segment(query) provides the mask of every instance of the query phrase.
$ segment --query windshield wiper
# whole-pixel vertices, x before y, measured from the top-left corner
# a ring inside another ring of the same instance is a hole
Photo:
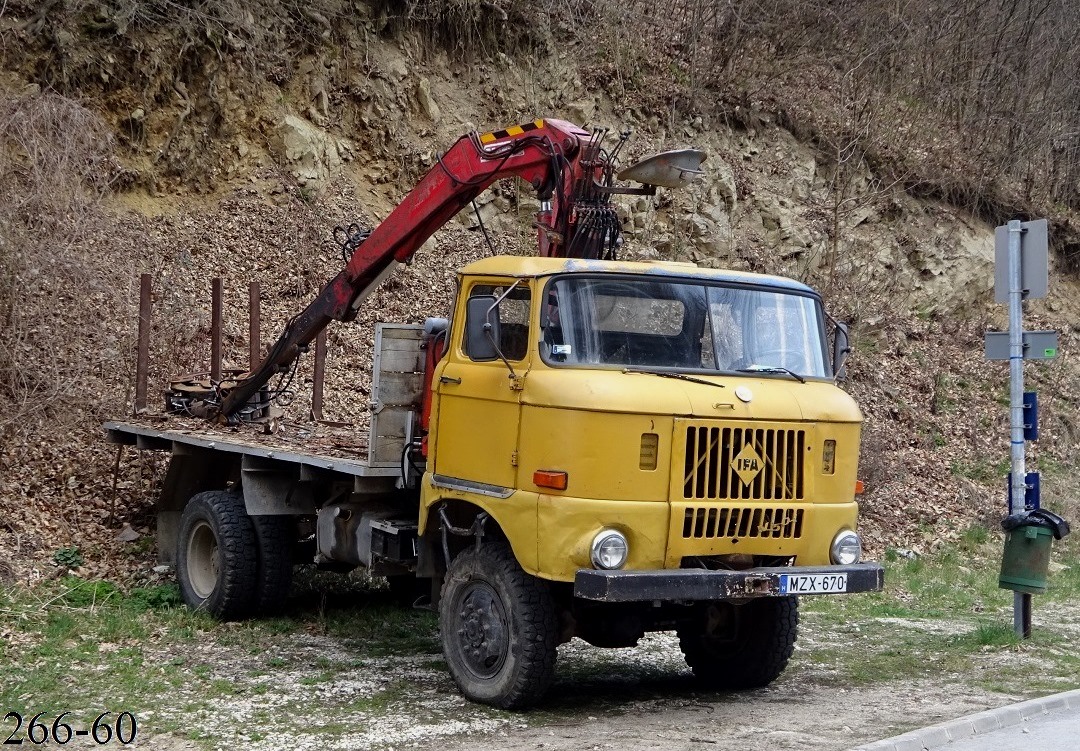
[[[671,378],[721,388],[725,388],[724,384],[717,383],[701,379],[696,378],[679,373],[628,368],[624,368],[622,372],[632,374],[648,374],[666,378]]]
[[[738,372],[747,373],[767,373],[772,374],[781,373],[789,375],[801,383],[806,383],[806,379],[797,373],[783,366],[775,366],[753,365],[752,366],[738,369]]]

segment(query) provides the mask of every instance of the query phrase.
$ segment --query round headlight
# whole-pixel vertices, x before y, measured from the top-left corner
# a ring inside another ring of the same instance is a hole
[[[624,535],[616,530],[607,529],[600,532],[594,537],[591,547],[591,560],[595,568],[609,570],[621,568],[626,562],[628,555],[628,544]]]
[[[861,558],[862,551],[861,540],[858,534],[850,530],[842,530],[835,536],[830,549],[830,558],[834,564],[847,565],[857,563]]]

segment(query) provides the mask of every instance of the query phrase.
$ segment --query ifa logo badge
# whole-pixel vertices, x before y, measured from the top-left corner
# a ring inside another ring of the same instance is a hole
[[[760,472],[763,467],[763,463],[760,457],[751,444],[747,443],[743,448],[734,458],[734,468],[744,485],[749,485]]]

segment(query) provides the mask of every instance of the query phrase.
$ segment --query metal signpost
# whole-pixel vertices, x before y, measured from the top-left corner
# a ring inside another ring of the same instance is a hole
[[[1025,441],[1037,437],[1035,399],[1033,394],[1028,398],[1030,429],[1025,431],[1025,401],[1023,365],[1025,359],[1051,359],[1057,356],[1057,332],[1024,332],[1022,325],[1023,300],[1046,297],[1048,284],[1048,249],[1046,220],[1027,222],[1012,220],[1006,225],[995,228],[995,299],[999,302],[1007,302],[1009,307],[1009,332],[987,332],[985,343],[986,358],[990,360],[1008,359],[1010,364],[1010,434],[1011,472],[1009,478],[1009,515],[1038,508],[1038,473],[1026,473]],[[1030,637],[1032,594],[1016,591],[1014,595],[1014,630],[1023,638]]]

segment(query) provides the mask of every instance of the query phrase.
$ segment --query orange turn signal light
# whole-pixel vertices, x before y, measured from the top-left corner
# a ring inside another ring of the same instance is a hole
[[[534,472],[533,479],[534,484],[538,486],[558,490],[566,490],[568,483],[568,475],[565,471],[543,470],[538,470]]]
[[[854,491],[856,495],[860,495],[864,493],[865,487],[863,481],[857,480],[855,484],[855,491]]]

